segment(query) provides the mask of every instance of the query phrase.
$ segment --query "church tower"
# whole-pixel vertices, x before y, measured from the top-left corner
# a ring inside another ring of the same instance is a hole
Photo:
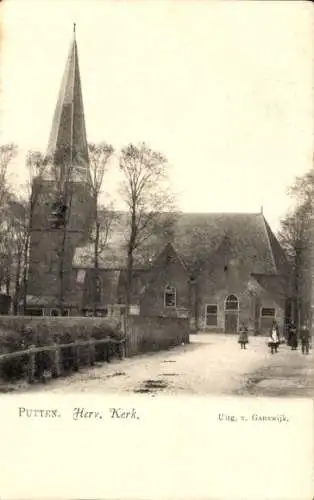
[[[75,24],[73,38],[63,76],[53,119],[46,156],[46,163],[43,174],[35,179],[32,186],[35,202],[31,224],[30,247],[30,260],[27,293],[27,310],[36,308],[46,314],[67,314],[75,306],[70,299],[73,294],[73,278],[72,261],[76,247],[83,245],[87,242],[91,226],[92,202],[88,150],[77,46]]]

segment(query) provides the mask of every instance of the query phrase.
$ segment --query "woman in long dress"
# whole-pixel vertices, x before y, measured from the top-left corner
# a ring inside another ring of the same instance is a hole
[[[297,329],[293,322],[290,324],[289,333],[289,345],[291,346],[291,350],[296,350],[298,346],[298,342]]]
[[[273,321],[273,323],[270,331],[269,340],[268,344],[271,350],[271,354],[273,354],[275,352],[277,353],[280,342],[279,335],[279,329],[278,325],[276,321]]]

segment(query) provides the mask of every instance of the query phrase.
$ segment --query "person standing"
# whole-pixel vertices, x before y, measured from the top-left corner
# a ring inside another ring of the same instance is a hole
[[[270,331],[269,340],[268,344],[271,349],[271,353],[272,355],[275,351],[277,354],[280,341],[279,336],[279,328],[277,322],[274,320]]]
[[[289,326],[289,345],[291,346],[291,350],[297,350],[298,344],[297,328],[293,322],[291,322]]]
[[[248,328],[242,323],[239,330],[239,336],[238,343],[240,343],[241,347],[241,349],[246,349],[246,345],[248,344]]]
[[[308,355],[309,353],[310,335],[309,328],[304,324],[303,324],[300,331],[300,335],[302,354]]]

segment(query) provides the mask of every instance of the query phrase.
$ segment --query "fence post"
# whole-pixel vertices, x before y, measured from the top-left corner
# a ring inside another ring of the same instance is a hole
[[[55,345],[55,351],[54,349],[53,354],[52,373],[52,377],[55,378],[56,378],[62,375],[63,368],[62,363],[61,349],[58,346],[58,340]]]
[[[95,363],[95,343],[91,339],[88,347],[89,351],[89,363],[92,367]]]
[[[121,361],[125,356],[125,342],[126,341],[122,340],[120,342],[119,340],[118,349],[118,356]]]
[[[104,344],[105,348],[105,360],[108,362],[106,363],[110,363],[110,344],[112,343],[108,342]]]
[[[33,383],[35,379],[36,361],[36,354],[35,352],[31,352],[29,355],[28,366],[28,370],[27,377],[28,383],[32,384]],[[31,345],[30,348],[30,349],[35,348],[35,345]]]
[[[79,353],[80,355],[79,346],[77,345],[76,344],[73,348],[73,367],[74,371],[78,371],[79,369],[80,362],[80,358]],[[78,343],[78,341],[75,341],[75,343]]]

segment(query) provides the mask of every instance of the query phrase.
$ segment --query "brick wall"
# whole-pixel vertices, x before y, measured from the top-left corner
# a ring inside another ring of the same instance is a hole
[[[127,336],[127,347],[126,354],[130,356],[149,351],[157,351],[185,343],[189,343],[189,320],[186,318],[178,318],[151,316],[133,316],[129,318],[129,332]]]
[[[140,306],[141,314],[148,315],[171,315],[173,311],[169,308],[165,307],[164,300],[164,295],[165,287],[168,285],[175,287],[176,291],[176,308],[174,309],[181,308],[188,309],[190,302],[190,293],[188,279],[188,275],[181,263],[177,260],[173,260],[169,262],[161,261],[153,270],[153,274],[150,279],[150,283],[147,287],[143,295],[140,300]]]
[[[44,181],[41,182],[35,181],[33,189],[37,189],[39,193],[37,203],[34,209],[30,248],[30,258],[28,288],[28,294],[38,296],[46,295],[58,297],[60,292],[60,287],[59,268],[60,258],[58,254],[62,248],[63,232],[62,230],[51,229],[49,222],[49,216],[51,213],[52,205],[56,200],[56,192],[55,183]],[[88,234],[88,229],[91,223],[91,202],[84,184],[73,184],[73,194],[71,198],[71,204],[70,217],[67,229],[66,246],[63,269],[64,271],[64,281],[65,295],[71,292],[73,285],[72,268],[72,264],[75,248],[86,241]]]
[[[208,276],[205,272],[198,283],[197,295],[198,321],[199,329],[214,332],[224,332],[225,326],[225,301],[227,296],[231,294],[236,295],[239,301],[238,325],[243,322],[249,326],[249,328],[259,333],[266,333],[267,328],[261,328],[260,312],[262,307],[275,308],[275,318],[279,323],[281,329],[283,328],[283,324],[285,305],[285,297],[276,292],[276,288],[265,289],[256,282],[255,287],[254,294],[250,294],[249,284],[252,279],[250,270],[245,263],[241,263],[234,259],[233,263],[228,265],[226,270],[224,263],[217,263],[215,270]],[[206,304],[213,305],[217,305],[217,322],[216,326],[207,326],[205,312]]]

